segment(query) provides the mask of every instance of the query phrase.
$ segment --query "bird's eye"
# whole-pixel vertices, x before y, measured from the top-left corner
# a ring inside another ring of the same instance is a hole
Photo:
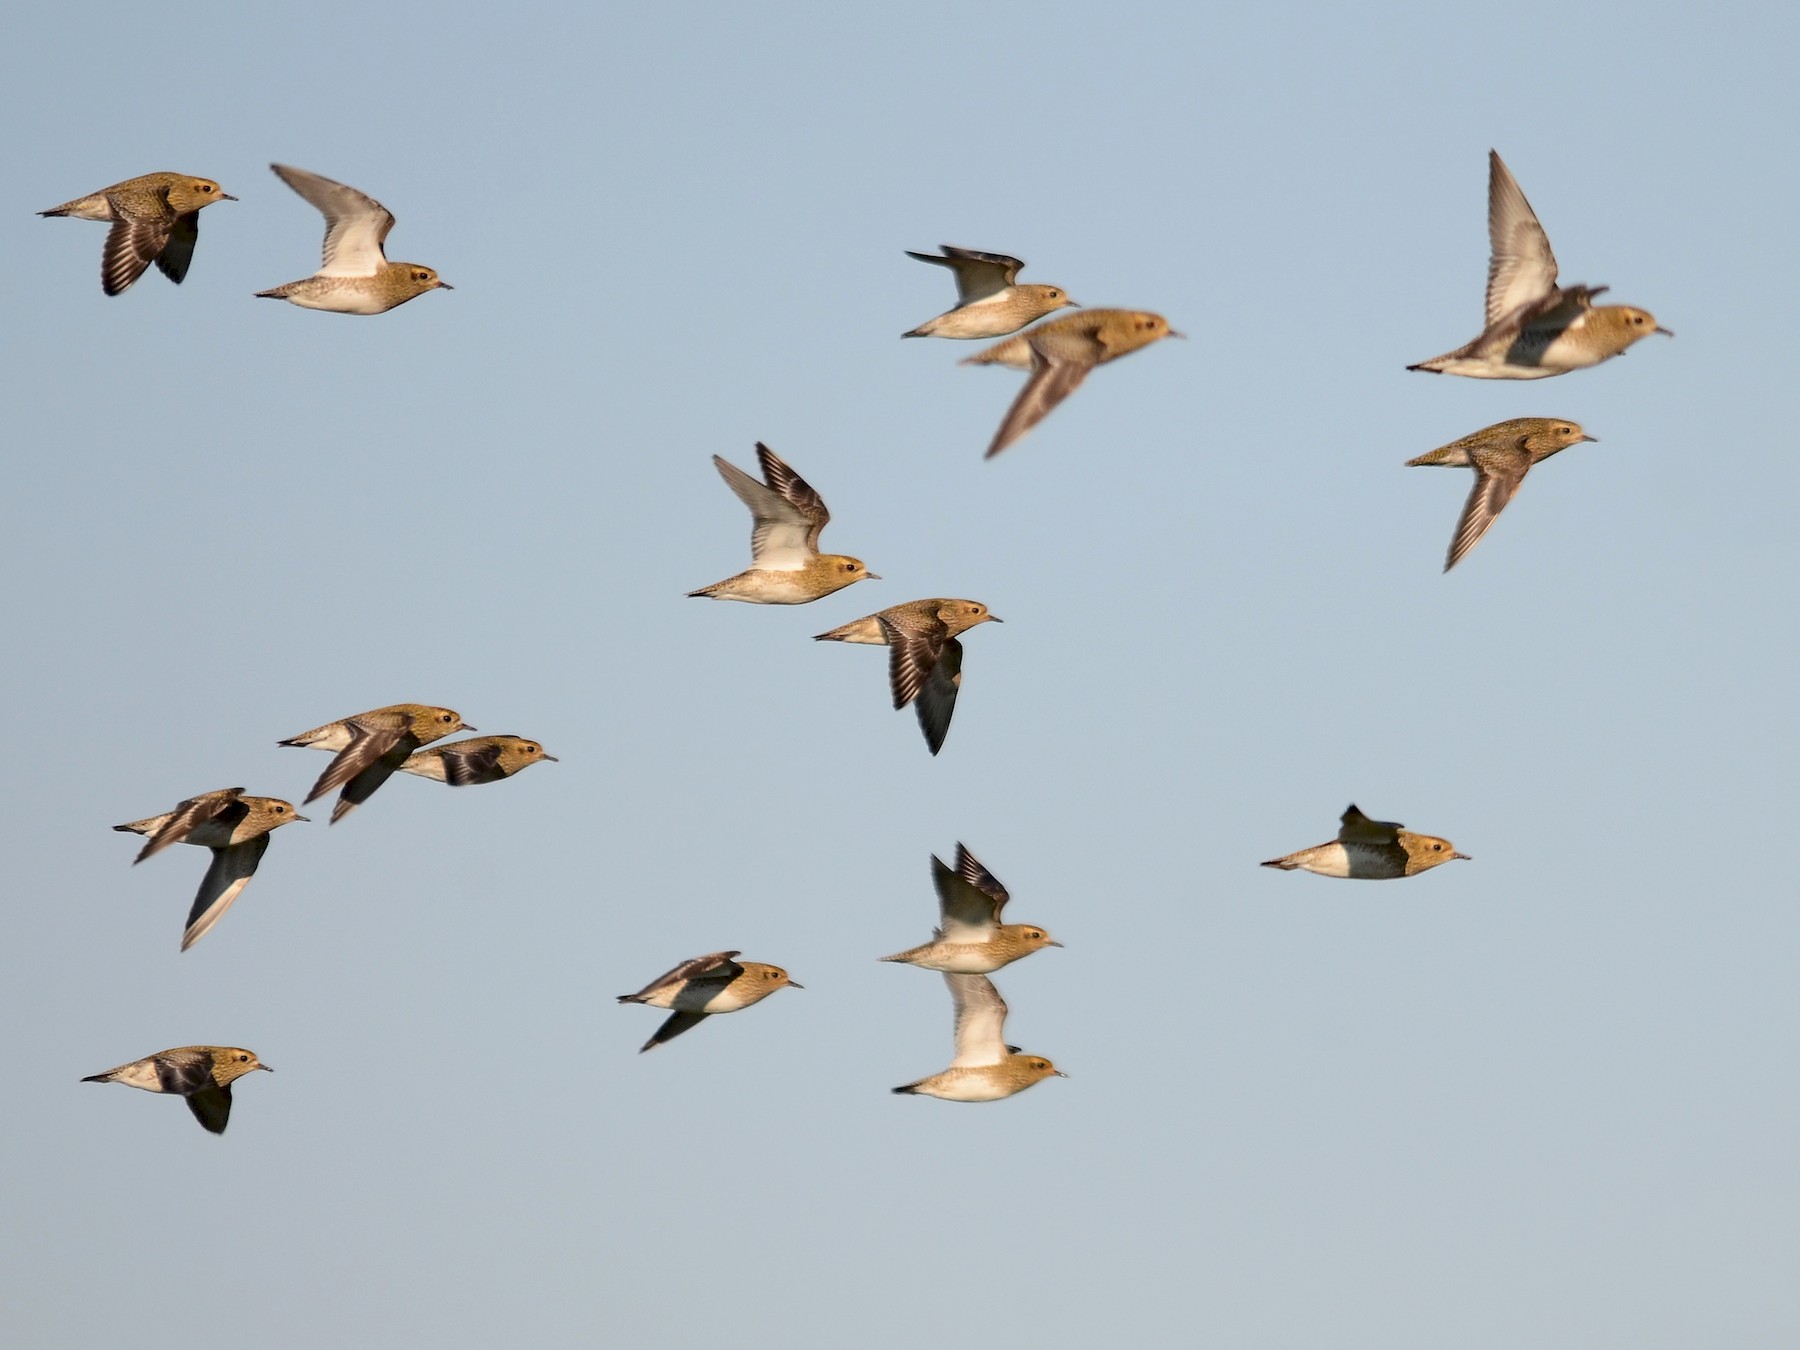
[[[1436,843],[1432,845],[1433,851],[1442,851],[1442,847],[1443,847],[1441,843]]]
[[[274,809],[274,813],[278,815],[285,813],[286,808],[282,806],[276,806]]]
[[[239,1062],[247,1062],[250,1057],[245,1053],[239,1053],[236,1057]]]
[[[440,721],[447,723],[453,720],[452,716],[449,714],[445,714],[440,717]]]
[[[1632,323],[1637,326],[1642,326],[1644,320],[1642,316],[1633,316]]]

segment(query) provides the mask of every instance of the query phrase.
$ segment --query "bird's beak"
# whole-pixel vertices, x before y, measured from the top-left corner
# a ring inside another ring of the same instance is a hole
[[[1599,443],[1598,439],[1590,435],[1584,435],[1581,439],[1582,441],[1590,443]]]
[[[882,579],[879,574],[875,574],[871,572],[865,573],[865,579]]]
[[[987,616],[988,621],[997,622],[1005,622],[998,616],[991,614]]]
[[[475,732],[479,729],[464,723],[459,729],[459,730],[467,732]]]
[[[1451,860],[1473,860],[1471,856],[1458,852],[1453,852],[1451,856]]]
[[[239,199],[232,195],[221,191],[220,195],[220,199],[226,201],[238,201]]]
[[[258,1069],[265,1071],[273,1072],[272,1067],[262,1063],[257,1064]]]
[[[451,290],[456,289],[449,283],[440,280],[436,282],[435,288]]]
[[[1065,307],[1082,307],[1081,302],[1077,302],[1072,299],[1072,297],[1065,297]]]
[[[1187,334],[1171,328],[1166,336],[1182,339],[1187,339]]]
[[[1659,325],[1654,328],[1653,331],[1668,336],[1672,337],[1674,336],[1673,332]]]
[[[1056,940],[1048,940],[1047,945],[1054,947],[1062,948],[1064,944]]]
[[[1054,1070],[1055,1076],[1069,1078],[1070,1076],[1067,1072],[1059,1070]]]
[[[789,982],[789,987],[796,989],[804,989],[804,986],[791,980]]]
[[[298,822],[302,822],[311,823],[311,818],[295,813],[294,820]]]
[[[542,758],[551,762],[560,762],[558,758],[546,752],[542,754]]]

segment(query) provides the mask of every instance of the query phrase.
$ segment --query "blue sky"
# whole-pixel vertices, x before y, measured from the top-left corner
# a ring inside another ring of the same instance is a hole
[[[22,14],[0,59],[0,104],[16,129],[1,220],[13,455],[0,523],[7,573],[13,900],[0,911],[0,1009],[11,1032],[0,1294],[22,1346],[605,1345],[913,1346],[928,1327],[957,1344],[1465,1347],[1788,1346],[1796,1340],[1796,917],[1786,873],[1795,737],[1793,16],[1766,8],[1385,6],[1197,13],[1190,6],[915,6],[877,18],[797,5],[445,13],[438,6],[315,6],[303,15],[204,4],[127,29],[57,6]],[[471,791],[402,778],[344,823],[283,829],[243,899],[192,952],[176,951],[204,855],[174,849],[139,868],[109,826],[225,784],[297,800],[328,761],[274,742],[332,718],[402,699],[451,705],[482,730],[535,736],[562,761]],[[1014,253],[1086,304],[1153,308],[1189,334],[1107,368],[1000,460],[980,458],[1021,377],[954,364],[974,346],[896,337],[949,304],[948,278],[903,256],[945,242]],[[1551,382],[1479,382],[1405,372],[1480,326],[1487,148],[1502,152],[1549,232],[1567,282],[1605,283],[1679,335]],[[979,1109],[887,1093],[949,1061],[949,1002],[937,976],[874,961],[930,931],[929,857],[965,841],[1066,946],[1002,972],[1009,1036],[1072,1074]],[[749,465],[761,438],[816,485],[835,513],[826,541],[884,577],[800,610],[684,600],[747,561],[747,521],[708,457]],[[389,256],[428,263],[456,286],[374,320],[252,300],[316,266],[320,218],[266,170],[275,159],[356,184],[395,211]],[[970,634],[962,700],[942,757],[887,703],[884,654],[808,639],[879,607],[933,594],[977,597],[1007,621]],[[242,201],[208,208],[188,281],[100,295],[101,227],[32,212],[158,168],[213,176]],[[1455,573],[1438,572],[1469,478],[1402,462],[1494,420],[1573,417],[1600,439],[1545,464]],[[654,1015],[612,1002],[688,955],[732,946],[806,984],[640,1058]],[[1452,839],[1476,861],[1382,887],[1262,871],[1258,860],[1326,839],[1346,803]],[[249,1045],[278,1070],[243,1085],[229,1134],[206,1136],[176,1103],[76,1080],[129,1058],[197,1040]]]

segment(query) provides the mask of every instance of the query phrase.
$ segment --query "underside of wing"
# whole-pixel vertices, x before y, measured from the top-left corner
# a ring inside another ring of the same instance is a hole
[[[926,675],[914,705],[923,734],[933,755],[939,753],[946,737],[959,691],[964,652],[961,642],[953,638],[946,641],[942,653]]]
[[[278,176],[324,215],[327,225],[319,275],[343,277],[373,276],[385,261],[383,243],[394,223],[394,217],[376,200],[357,189],[313,173],[283,165],[271,165]]]
[[[1548,238],[1514,178],[1498,155],[1490,151],[1489,224],[1491,254],[1487,287],[1485,325],[1490,328],[1522,306],[1540,301],[1554,291],[1558,269]]]
[[[173,222],[168,241],[155,259],[158,269],[171,281],[178,284],[183,281],[189,269],[197,241],[198,212],[189,212],[176,217]]]
[[[716,454],[712,460],[727,484],[751,512],[753,519],[751,542],[753,566],[767,570],[800,570],[814,554],[808,540],[814,535],[813,522],[777,490],[753,478]]]
[[[1004,1062],[1007,1052],[1004,1036],[1004,1025],[1007,1008],[994,985],[984,974],[946,974],[944,978],[952,996],[955,1012],[955,1055],[949,1067],[958,1068],[998,1064]]]
[[[205,1129],[214,1134],[222,1134],[227,1126],[231,1109],[231,1086],[227,1084],[223,1086],[211,1086],[190,1094],[186,1098],[190,1110]]]
[[[212,862],[202,881],[189,915],[181,946],[184,952],[209,931],[230,907],[250,880],[269,844],[270,836],[265,833],[242,843],[214,849]]]
[[[1398,832],[1402,827],[1398,822],[1376,821],[1366,816],[1352,803],[1340,819],[1339,841],[1378,844],[1391,844],[1397,841]]]
[[[1095,365],[1091,359],[1077,359],[1055,353],[1047,355],[1041,347],[1034,345],[1032,372],[1023,389],[1007,413],[986,453],[986,458],[996,455],[1020,439],[1076,389]]]

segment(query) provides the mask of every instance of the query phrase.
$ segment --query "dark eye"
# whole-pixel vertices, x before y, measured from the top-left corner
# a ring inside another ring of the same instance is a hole
[[[236,1056],[239,1062],[247,1062],[249,1058],[249,1054],[241,1053]]]
[[[1433,851],[1442,851],[1442,843],[1434,844],[1432,845]]]
[[[286,808],[282,806],[276,806],[274,809],[274,813],[278,815],[284,813]]]

